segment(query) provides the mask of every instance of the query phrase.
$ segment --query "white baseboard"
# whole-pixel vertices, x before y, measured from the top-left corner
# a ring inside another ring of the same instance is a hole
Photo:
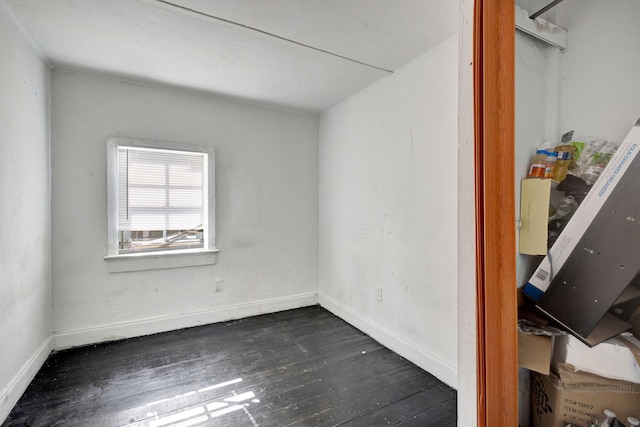
[[[320,293],[318,297],[318,301],[321,306],[365,333],[386,347],[430,373],[451,387],[457,389],[458,381],[458,374],[457,369],[436,358],[423,349],[407,341],[395,333],[371,320],[353,311],[327,295]]]
[[[30,383],[42,366],[53,349],[51,334],[24,364],[20,370],[12,379],[9,383],[0,393],[0,424],[4,421],[11,411]]]
[[[180,315],[153,318],[78,330],[55,332],[53,336],[53,349],[58,350],[73,347],[146,335],[173,330],[219,322],[314,305],[318,304],[318,297],[317,293],[302,294],[253,302]]]

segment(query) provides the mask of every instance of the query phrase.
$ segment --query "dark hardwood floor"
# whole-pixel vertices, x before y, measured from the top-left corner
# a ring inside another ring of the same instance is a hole
[[[418,426],[456,426],[456,392],[428,373],[394,353],[322,308],[315,306],[266,315],[62,351],[52,354],[2,426],[137,426],[160,427],[215,426],[375,426],[379,425]]]

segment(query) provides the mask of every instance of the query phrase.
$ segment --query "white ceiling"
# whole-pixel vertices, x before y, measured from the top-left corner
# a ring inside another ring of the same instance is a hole
[[[56,66],[93,70],[193,88],[308,111],[322,111],[385,76],[457,33],[458,1],[448,0],[0,0],[8,6],[51,63]]]

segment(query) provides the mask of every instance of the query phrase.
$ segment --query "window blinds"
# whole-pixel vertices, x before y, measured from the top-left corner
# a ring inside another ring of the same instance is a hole
[[[203,247],[203,226],[206,222],[206,193],[207,157],[205,153],[119,146],[118,151],[118,228],[120,239],[120,249],[139,249],[143,247],[159,249],[174,249],[174,246]]]

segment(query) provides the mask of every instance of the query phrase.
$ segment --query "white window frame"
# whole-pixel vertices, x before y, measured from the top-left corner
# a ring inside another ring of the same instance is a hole
[[[107,139],[107,218],[107,236],[108,240],[106,261],[110,272],[121,272],[183,267],[215,264],[216,256],[219,251],[215,246],[215,152],[213,146],[207,146],[191,145],[166,141],[139,139],[119,137],[112,137]],[[206,237],[203,248],[118,254],[118,146],[159,149],[205,153],[207,157],[207,202],[205,212],[207,218],[205,230]]]

